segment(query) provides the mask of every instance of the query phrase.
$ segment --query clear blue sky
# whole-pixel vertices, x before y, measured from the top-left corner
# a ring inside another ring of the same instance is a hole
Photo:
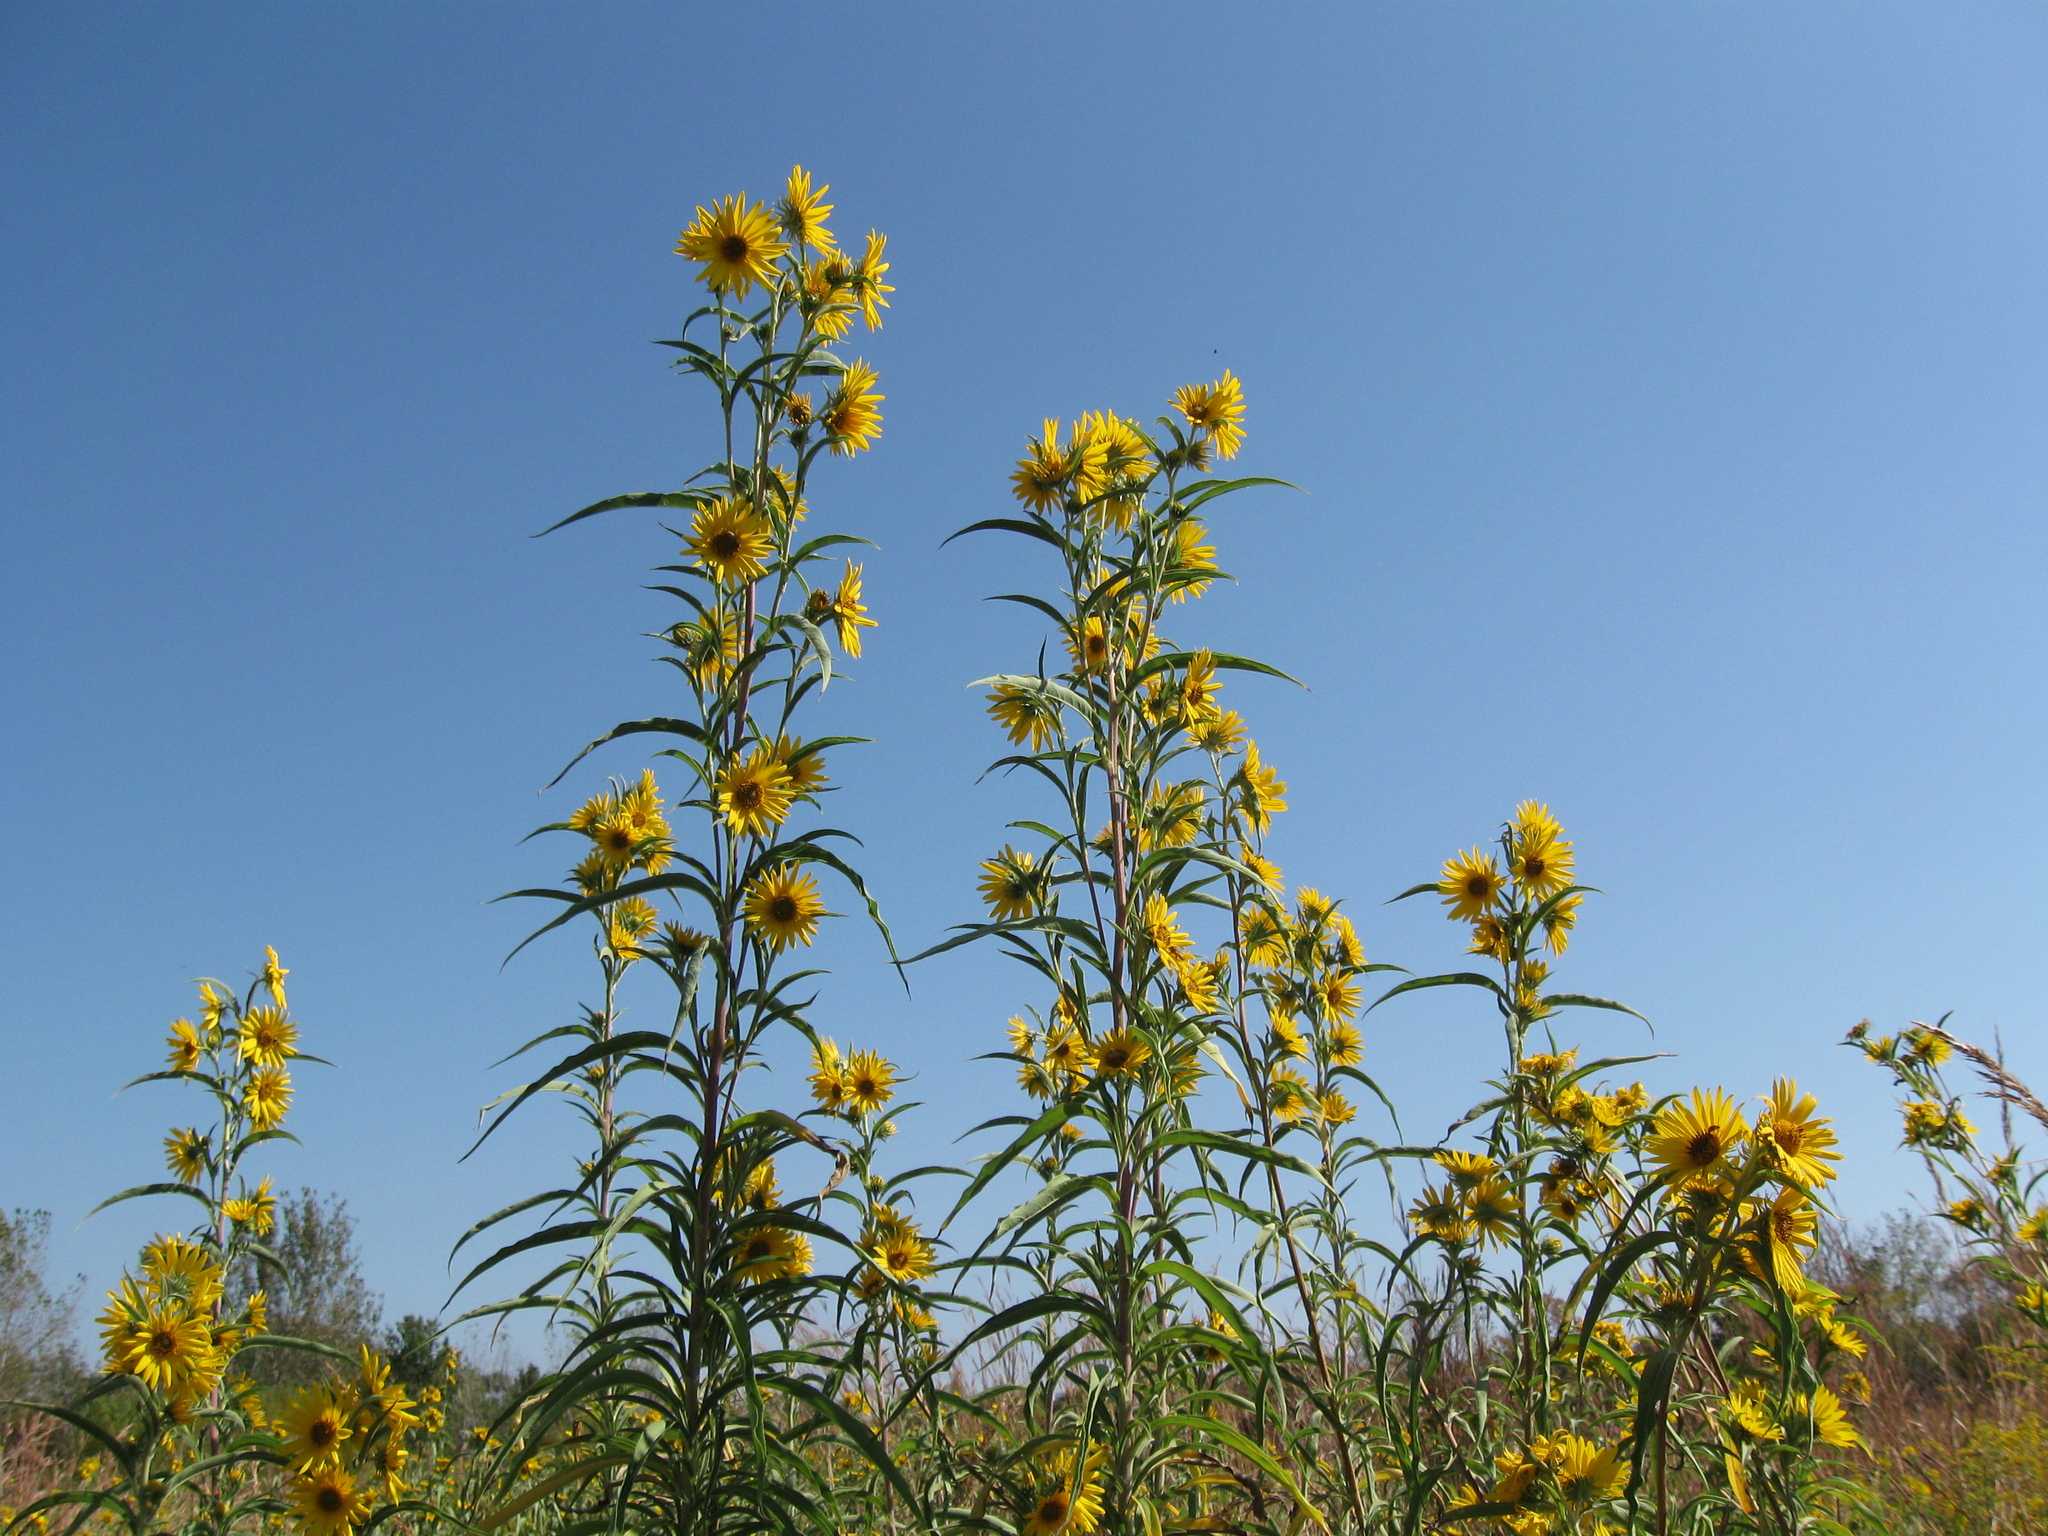
[[[672,699],[642,634],[663,610],[639,585],[668,542],[635,513],[535,542],[528,533],[604,494],[676,485],[709,454],[710,407],[651,348],[692,302],[672,242],[696,203],[732,189],[767,195],[798,159],[832,183],[842,226],[887,230],[900,292],[869,355],[888,395],[885,439],[813,496],[821,518],[873,537],[870,653],[825,713],[877,745],[837,755],[837,822],[869,836],[866,866],[906,947],[974,914],[971,878],[1025,791],[975,777],[998,744],[964,683],[1036,652],[1028,616],[981,598],[1046,575],[1001,541],[938,546],[954,527],[1005,507],[1009,463],[1042,414],[1153,413],[1173,385],[1233,367],[1251,399],[1245,467],[1305,488],[1243,497],[1215,531],[1241,586],[1220,591],[1180,636],[1265,656],[1312,686],[1232,685],[1295,802],[1276,836],[1289,875],[1348,898],[1374,956],[1421,969],[1456,961],[1455,933],[1429,909],[1380,905],[1532,795],[1559,811],[1600,887],[1563,975],[1642,1008],[1661,1028],[1653,1086],[1810,1081],[1848,1131],[1847,1213],[1894,1208],[1912,1185],[1881,1076],[1833,1046],[1847,1024],[1942,1013],[2048,1080],[2036,964],[2048,926],[2043,823],[2048,14],[2029,6],[215,6],[0,6],[0,953],[0,1202],[53,1211],[57,1268],[110,1280],[153,1213],[78,1218],[105,1192],[155,1175],[160,1135],[193,1108],[175,1089],[112,1090],[152,1064],[196,974],[239,975],[277,944],[314,1051],[279,1178],[345,1194],[391,1312],[439,1307],[449,1243],[478,1214],[553,1179],[571,1144],[547,1115],[459,1167],[476,1108],[510,1079],[488,1063],[591,993],[587,955],[566,938],[498,966],[531,915],[485,898],[560,876],[564,851],[518,839],[639,754],[619,747],[546,798],[536,793],[581,742]],[[920,1074],[912,1155],[1015,1103],[993,1050],[1023,978],[972,954],[924,966],[907,1001],[850,922],[818,1016]],[[1422,1135],[1471,1102],[1498,1035],[1477,995],[1393,1004],[1371,1016],[1370,1057]],[[1639,1047],[1626,1020],[1585,1016],[1590,1049]]]

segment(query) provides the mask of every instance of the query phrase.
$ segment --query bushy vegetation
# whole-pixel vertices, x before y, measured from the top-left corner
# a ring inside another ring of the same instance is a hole
[[[810,499],[882,432],[877,372],[842,348],[888,306],[884,239],[842,250],[814,183],[798,170],[773,208],[737,196],[700,210],[679,244],[708,297],[666,344],[717,404],[724,451],[676,491],[610,497],[563,520],[654,508],[680,552],[660,569],[666,694],[583,751],[655,737],[658,758],[540,830],[571,850],[566,879],[515,893],[547,914],[527,943],[583,935],[595,1001],[523,1047],[538,1070],[494,1108],[484,1138],[515,1135],[535,1101],[570,1105],[588,1144],[555,1184],[481,1220],[458,1244],[472,1289],[540,1256],[538,1278],[447,1325],[533,1313],[564,1327],[560,1365],[496,1379],[465,1368],[434,1319],[383,1324],[354,1261],[346,1211],[310,1192],[281,1200],[251,1166],[284,1129],[303,1049],[274,952],[242,990],[206,981],[158,1079],[205,1094],[209,1115],[166,1141],[170,1179],[121,1192],[196,1205],[194,1226],[156,1239],[107,1301],[95,1374],[65,1356],[65,1300],[42,1289],[33,1224],[8,1226],[8,1376],[36,1473],[9,1468],[17,1525],[218,1533],[290,1524],[322,1536],[385,1525],[482,1531],[1165,1536],[1169,1533],[2024,1531],[2043,1525],[2041,1326],[2048,1325],[2048,1223],[2016,1146],[1987,1151],[1942,1071],[1959,1056],[2006,1111],[2048,1116],[1993,1057],[1931,1025],[1852,1041],[1904,1089],[1906,1138],[1927,1156],[1944,1227],[1907,1219],[1862,1239],[1828,1225],[1836,1139],[1814,1099],[1788,1080],[1654,1095],[1623,1056],[1581,1060],[1568,1021],[1631,1008],[1564,980],[1572,935],[1596,914],[1564,826],[1533,799],[1401,896],[1442,903],[1460,959],[1424,974],[1369,957],[1341,897],[1282,878],[1266,840],[1290,793],[1236,704],[1285,674],[1204,643],[1198,600],[1225,575],[1210,525],[1281,482],[1226,473],[1246,442],[1247,402],[1234,376],[1180,387],[1150,423],[1105,410],[1042,425],[1010,479],[1015,508],[962,531],[1017,540],[1018,603],[1044,622],[1043,644],[982,683],[1015,813],[978,875],[983,911],[902,965],[985,944],[1018,962],[1011,1018],[981,1045],[1015,1071],[1016,1103],[984,1125],[969,1169],[902,1168],[892,1154],[902,1073],[835,1014],[807,952],[839,903],[899,959],[843,829],[822,823],[850,737],[805,735],[808,714],[873,629],[851,535],[818,521]],[[1406,1142],[1370,1063],[1374,1010],[1445,987],[1499,1022],[1499,1055],[1442,1142]],[[808,1103],[767,1098],[757,1066],[790,1051],[809,1058]]]

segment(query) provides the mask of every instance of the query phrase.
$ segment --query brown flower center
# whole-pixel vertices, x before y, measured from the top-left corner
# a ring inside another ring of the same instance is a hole
[[[735,807],[744,810],[751,811],[760,808],[764,799],[762,787],[756,782],[748,781],[740,784],[732,791],[730,797]]]
[[[340,1514],[344,1502],[340,1489],[330,1484],[322,1487],[316,1496],[316,1504],[323,1513],[330,1516]]]
[[[730,530],[721,530],[709,539],[709,549],[714,556],[721,560],[731,560],[740,552],[741,542],[738,534]]]
[[[1688,1143],[1686,1149],[1688,1160],[1698,1167],[1708,1167],[1720,1160],[1724,1151],[1724,1145],[1718,1131],[1710,1129],[1698,1133]]]
[[[794,898],[787,896],[778,896],[770,902],[767,909],[770,920],[780,924],[790,924],[795,922],[798,916],[798,907]]]
[[[722,259],[729,263],[738,263],[744,260],[749,253],[749,243],[744,237],[736,234],[727,236],[720,242],[719,251]]]

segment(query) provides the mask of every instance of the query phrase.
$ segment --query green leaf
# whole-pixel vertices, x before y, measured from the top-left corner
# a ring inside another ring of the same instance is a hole
[[[1056,1130],[1071,1118],[1074,1106],[1064,1102],[1054,1105],[1038,1118],[1004,1151],[989,1160],[975,1176],[941,1224],[939,1230],[944,1231],[954,1217],[1004,1169],[1028,1148]]]
[[[1614,1000],[1578,994],[1555,994],[1542,998],[1543,1002],[1553,1007],[1581,1007],[1603,1009],[1626,1013],[1640,1020],[1655,1034],[1654,1026],[1648,1018],[1633,1008]]]
[[[632,734],[653,733],[677,735],[703,744],[708,739],[701,727],[688,720],[658,717],[639,721],[622,723],[581,750],[545,787],[552,788],[562,780],[580,761],[598,748],[610,742]]]
[[[697,508],[715,499],[715,494],[707,491],[686,491],[673,493],[631,493],[613,497],[587,507],[551,525],[532,537],[541,537],[569,524],[612,510],[630,507],[656,507]]]
[[[996,1223],[990,1238],[1000,1238],[1064,1204],[1077,1193],[1097,1185],[1098,1180],[1088,1175],[1063,1174],[1047,1183],[1044,1187],[1012,1210]]]
[[[1484,988],[1505,1002],[1505,994],[1499,984],[1490,978],[1478,973],[1454,973],[1415,979],[1399,984],[1384,994],[1366,1010],[1368,1012],[1394,997],[1417,990],[1449,985],[1469,985]]]
[[[99,1211],[132,1198],[157,1194],[172,1194],[185,1196],[194,1199],[210,1212],[214,1209],[207,1195],[187,1184],[163,1182],[131,1187],[105,1199],[86,1214],[88,1218]]]
[[[1060,550],[1065,550],[1065,542],[1047,525],[1026,520],[998,518],[980,521],[959,530],[943,541],[941,547],[955,539],[977,531],[1008,531],[1036,539]]]

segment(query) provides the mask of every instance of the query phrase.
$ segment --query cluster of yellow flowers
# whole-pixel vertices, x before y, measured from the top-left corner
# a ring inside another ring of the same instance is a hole
[[[241,1110],[256,1131],[276,1129],[288,1111],[293,1090],[286,1063],[297,1054],[298,1026],[289,1016],[283,981],[290,972],[281,966],[274,948],[266,948],[266,962],[257,982],[269,995],[268,1003],[242,1002],[209,981],[200,983],[199,1022],[179,1017],[170,1027],[166,1065],[173,1074],[197,1074],[203,1060],[215,1062],[214,1078],[235,1082]],[[174,1132],[165,1147],[172,1172],[184,1183],[197,1183],[214,1168],[219,1151],[206,1134],[193,1129]]]
[[[1525,931],[1532,919],[1539,922],[1551,953],[1560,955],[1566,947],[1582,900],[1578,894],[1559,895],[1572,885],[1575,853],[1548,807],[1532,800],[1519,805],[1504,837],[1505,867],[1492,851],[1476,847],[1446,862],[1438,886],[1452,919],[1472,924],[1471,952],[1505,962],[1530,935]]]
[[[163,1236],[142,1251],[142,1284],[128,1277],[111,1293],[100,1318],[105,1372],[134,1376],[172,1405],[172,1418],[183,1421],[215,1392],[227,1364],[245,1339],[267,1331],[266,1300],[261,1290],[251,1295],[233,1320],[222,1320],[224,1271],[209,1249],[180,1236]]]
[[[1078,1458],[1074,1445],[1048,1447],[1034,1458],[1030,1469],[1040,1490],[1030,1504],[1021,1524],[1021,1536],[1087,1536],[1098,1529],[1104,1512],[1103,1468],[1107,1449],[1092,1441],[1086,1459]]]
[[[910,1285],[934,1272],[936,1247],[921,1232],[916,1221],[891,1204],[878,1203],[871,1207],[859,1247],[867,1263],[861,1274],[857,1289],[864,1298],[873,1299],[889,1284]]]
[[[408,1432],[423,1423],[418,1407],[391,1376],[389,1366],[372,1348],[362,1345],[357,1378],[347,1381],[336,1378],[298,1390],[279,1415],[276,1427],[289,1460],[294,1508],[302,1529],[317,1536],[341,1536],[373,1513],[372,1486],[380,1486],[385,1502],[398,1503],[405,1494],[403,1475],[409,1456],[405,1441]]]
[[[1239,857],[1259,878],[1240,916],[1238,938],[1252,986],[1264,999],[1268,1024],[1265,1065],[1267,1106],[1277,1122],[1290,1126],[1310,1121],[1330,1128],[1345,1125],[1357,1112],[1336,1081],[1342,1070],[1356,1068],[1364,1058],[1363,1037],[1356,1023],[1362,1000],[1358,977],[1366,969],[1366,956],[1354,926],[1335,901],[1308,887],[1297,888],[1292,910],[1269,894],[1279,883],[1279,871],[1246,846]]]
[[[812,1058],[811,1092],[820,1107],[830,1113],[850,1117],[878,1114],[894,1095],[895,1067],[877,1052],[861,1050],[842,1055],[833,1039],[820,1039],[814,1047]]]
[[[1494,1518],[1517,1536],[1542,1536],[1554,1530],[1573,1529],[1589,1532],[1604,1528],[1590,1512],[1619,1496],[1629,1471],[1617,1445],[1604,1446],[1579,1435],[1566,1433],[1535,1438],[1525,1449],[1508,1451],[1496,1457],[1497,1480],[1484,1494],[1469,1485],[1445,1517],[1456,1521],[1459,1509],[1484,1503],[1512,1506],[1514,1513]]]

